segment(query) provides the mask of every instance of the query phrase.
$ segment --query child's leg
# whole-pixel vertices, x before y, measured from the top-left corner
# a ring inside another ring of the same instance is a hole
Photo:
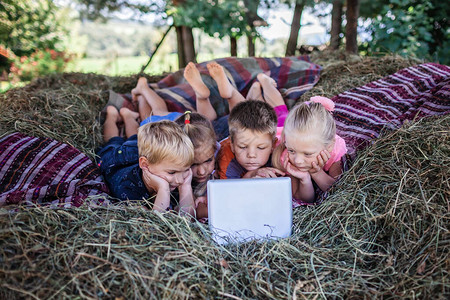
[[[246,98],[246,100],[257,100],[264,101],[262,94],[261,85],[258,81],[255,81],[250,88]]]
[[[163,116],[169,113],[167,106],[165,102],[156,92],[151,89],[148,85],[147,79],[144,77],[140,77],[135,88],[131,91],[132,95],[134,101],[143,100],[138,98],[138,96],[142,96],[150,107],[150,112],[153,112],[153,115]],[[146,103],[141,103],[138,110],[141,110],[141,105]],[[145,116],[148,117],[149,115]]]
[[[273,107],[279,106],[281,105],[285,105],[285,103],[281,95],[281,94],[276,87],[276,83],[272,78],[267,75],[263,73],[257,74],[257,78],[261,85],[264,95],[264,97],[265,101]]]
[[[119,112],[114,106],[111,105],[106,107],[106,118],[103,127],[103,138],[104,142],[108,142],[111,138],[118,136],[119,136],[119,129],[116,123],[120,121],[120,117]]]
[[[288,110],[283,98],[282,98],[281,94],[276,87],[276,82],[270,77],[263,73],[259,73],[257,77],[260,83],[264,94],[263,96],[265,101],[273,107],[277,115],[278,122],[278,126],[280,127],[284,126],[284,122],[288,114]]]
[[[120,109],[120,115],[122,118],[124,123],[125,129],[125,134],[127,137],[131,137],[132,135],[137,134],[139,126],[137,119],[139,117],[139,113],[137,112],[132,111],[129,109],[124,107]]]
[[[223,98],[228,100],[229,104],[229,108],[230,112],[239,102],[245,101],[245,99],[233,86],[229,81],[222,66],[214,62],[207,64],[207,67],[211,76],[215,80],[218,85],[219,93]]]
[[[194,63],[189,62],[184,71],[184,77],[193,89],[196,95],[196,104],[197,112],[201,114],[211,121],[217,119],[217,114],[215,110],[211,104],[210,99],[209,101],[210,92],[208,88],[204,83],[199,72]]]
[[[140,118],[141,122],[152,115],[152,108],[149,104],[147,100],[141,95],[137,95],[136,100],[137,98],[138,104],[138,110]]]

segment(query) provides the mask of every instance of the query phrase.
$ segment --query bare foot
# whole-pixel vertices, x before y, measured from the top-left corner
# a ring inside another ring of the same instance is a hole
[[[139,113],[131,110],[129,108],[123,107],[120,110],[120,115],[124,121],[125,120],[128,119],[132,119],[137,120],[139,117]]]
[[[263,73],[257,74],[257,78],[260,83],[262,90],[264,94],[264,100],[273,107],[279,106],[285,104],[281,94],[276,87],[276,83],[272,78],[267,75]]]
[[[119,123],[123,120],[122,119],[120,115],[119,112],[115,106],[111,105],[110,105],[106,107],[106,117],[110,120],[114,121],[114,123]]]
[[[208,68],[210,74],[216,82],[218,85],[219,92],[222,98],[228,99],[232,97],[233,91],[234,89],[227,77],[224,70],[222,66],[214,62],[207,64],[207,68]]]
[[[144,77],[140,77],[138,80],[136,87],[131,91],[132,96],[132,100],[134,103],[138,102],[137,96],[141,95],[143,86],[148,87],[148,82],[146,78]]]
[[[247,95],[246,100],[257,100],[264,101],[262,94],[261,86],[259,82],[255,81],[250,88]]]
[[[199,72],[194,63],[190,62],[189,62],[184,71],[184,78],[186,79],[193,89],[196,95],[197,99],[205,99],[209,98],[210,94],[210,92],[208,88],[204,83]]]
[[[110,105],[105,108],[106,113],[106,117],[103,126],[103,142],[107,142],[112,138],[120,135],[118,123],[122,121],[118,110],[115,106],[111,105]]]
[[[276,81],[272,78],[271,79],[270,74],[264,73],[259,73],[257,76],[258,81],[260,82],[264,81],[263,82],[272,84],[275,87],[277,87],[277,85]]]

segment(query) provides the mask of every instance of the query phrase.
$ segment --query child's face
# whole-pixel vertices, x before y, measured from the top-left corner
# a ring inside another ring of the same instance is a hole
[[[156,164],[149,164],[148,168],[151,173],[158,176],[162,178],[169,183],[170,190],[172,191],[182,184],[183,184],[185,180],[189,175],[189,167],[179,166],[181,164],[168,161],[164,161]]]
[[[248,129],[244,129],[236,133],[232,142],[231,143],[231,149],[238,163],[248,171],[256,170],[266,164],[272,152],[274,144],[274,138],[268,133],[260,133]]]
[[[215,155],[214,157],[215,152],[214,148],[210,145],[202,145],[202,146],[194,150],[194,162],[191,167],[193,174],[193,179],[197,182],[204,182],[208,180],[210,174],[214,171],[215,163]]]
[[[296,133],[295,135],[291,135],[285,136],[285,144],[287,151],[290,163],[296,167],[301,171],[309,171],[312,167],[312,163],[315,162],[317,163],[317,158],[321,151],[325,150],[326,148],[322,141],[317,135],[313,134],[302,134]]]

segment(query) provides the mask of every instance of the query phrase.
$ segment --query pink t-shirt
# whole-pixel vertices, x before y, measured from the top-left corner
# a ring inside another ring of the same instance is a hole
[[[340,161],[343,155],[344,156],[347,152],[347,150],[345,140],[340,137],[341,136],[336,135],[335,138],[335,144],[333,149],[331,153],[329,154],[331,155],[329,159],[325,164],[323,170],[328,171],[333,163]]]

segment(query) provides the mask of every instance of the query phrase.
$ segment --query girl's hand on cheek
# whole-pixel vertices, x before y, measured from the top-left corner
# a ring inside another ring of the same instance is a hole
[[[322,150],[317,157],[317,164],[319,168],[323,168],[327,161],[330,159],[331,155],[328,150]]]
[[[312,162],[311,167],[311,168],[309,171],[310,174],[315,174],[321,171],[323,171],[323,168],[324,166],[331,156],[329,152],[326,150],[322,150],[317,157],[317,162]]]
[[[286,167],[287,173],[299,179],[302,181],[310,179],[311,177],[309,172],[301,171],[293,165],[288,161],[286,165]]]
[[[309,172],[311,175],[319,172],[323,170],[322,167],[315,162],[312,162],[311,166],[311,170],[310,168]]]

